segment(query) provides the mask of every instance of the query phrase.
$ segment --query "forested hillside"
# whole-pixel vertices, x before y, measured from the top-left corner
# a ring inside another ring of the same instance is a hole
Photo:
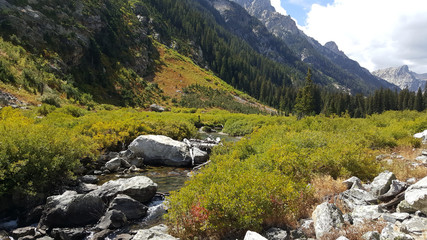
[[[180,103],[176,95],[163,92],[165,88],[156,76],[160,75],[165,68],[161,58],[160,46],[166,46],[182,55],[189,58],[200,67],[207,69],[233,87],[248,94],[263,103],[287,113],[292,113],[298,89],[303,86],[306,73],[311,66],[298,60],[283,41],[270,34],[260,21],[252,17],[236,4],[228,1],[187,0],[183,1],[169,0],[148,0],[126,1],[111,0],[97,1],[19,1],[9,0],[1,4],[0,27],[4,43],[17,48],[27,58],[36,63],[35,68],[57,79],[56,84],[49,84],[35,73],[26,72],[21,74],[22,68],[10,67],[20,60],[18,55],[12,62],[9,53],[2,58],[2,82],[6,84],[3,88],[15,94],[22,85],[29,95],[35,94],[35,99],[67,99],[80,104],[106,103],[116,105],[145,107],[153,103],[176,105]],[[341,81],[312,68],[312,79],[325,93],[335,88],[333,83]],[[174,91],[183,92],[183,88],[190,85],[177,84],[181,81],[179,74],[166,81],[168,86],[181,86]],[[228,87],[227,96],[235,96],[236,92]],[[355,86],[353,90],[358,93],[363,88]],[[205,81],[190,82],[204,85]],[[12,75],[20,81],[7,77]],[[16,89],[7,88],[12,84]],[[333,112],[342,113],[338,110]]]

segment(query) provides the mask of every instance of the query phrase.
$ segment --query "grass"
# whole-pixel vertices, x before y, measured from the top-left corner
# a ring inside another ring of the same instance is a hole
[[[174,106],[174,101],[178,102],[183,95],[184,89],[188,87],[196,84],[200,86],[223,91],[233,97],[236,102],[271,111],[274,111],[270,108],[261,104],[252,97],[234,88],[216,76],[210,71],[202,68],[194,63],[191,59],[164,45],[157,42],[154,43],[160,55],[159,61],[154,75],[145,78],[158,85],[166,98],[162,103],[163,104],[169,106]]]
[[[347,190],[347,189],[344,183],[343,185],[344,178],[333,179],[331,176],[327,175],[317,175],[312,178],[311,183],[312,187],[314,190],[314,197],[316,201],[316,204],[319,204],[325,201],[329,201],[331,199],[335,198],[338,194]]]

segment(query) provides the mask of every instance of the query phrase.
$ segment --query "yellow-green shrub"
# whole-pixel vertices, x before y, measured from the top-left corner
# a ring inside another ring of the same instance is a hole
[[[376,126],[371,126],[364,120],[355,120],[346,118],[332,119],[319,116],[304,119],[300,121],[290,120],[277,120],[273,117],[264,122],[270,125],[260,127],[247,137],[233,145],[226,145],[216,149],[211,159],[211,164],[187,183],[179,192],[172,193],[169,199],[170,209],[167,218],[173,232],[178,236],[185,239],[212,236],[220,238],[227,234],[238,235],[249,229],[260,230],[264,227],[292,224],[305,215],[313,202],[313,191],[308,184],[315,175],[329,175],[335,178],[354,175],[364,179],[371,179],[378,174],[380,168],[371,149],[373,142],[370,136],[372,130],[378,130]],[[243,121],[261,122],[261,119],[243,119]],[[227,121],[233,121],[237,118],[231,118]]]
[[[1,138],[0,151],[0,196],[11,193],[15,191],[24,192],[28,194],[33,194],[37,192],[46,192],[52,190],[52,187],[73,176],[73,172],[80,164],[79,160],[84,157],[91,156],[95,153],[93,144],[89,137],[84,136],[63,128],[41,124],[36,124],[32,119],[25,117],[18,111],[9,108],[3,108],[0,112],[0,134]]]

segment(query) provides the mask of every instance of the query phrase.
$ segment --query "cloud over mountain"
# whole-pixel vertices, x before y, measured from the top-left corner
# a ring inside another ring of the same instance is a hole
[[[309,35],[324,43],[331,40],[335,41],[348,56],[357,60],[363,66],[371,70],[401,65],[409,65],[411,69],[417,72],[427,72],[427,45],[425,39],[427,39],[427,5],[424,0],[409,0],[405,1],[397,0],[335,0],[333,4],[329,4],[325,6],[314,4],[308,14],[307,23],[304,31]]]

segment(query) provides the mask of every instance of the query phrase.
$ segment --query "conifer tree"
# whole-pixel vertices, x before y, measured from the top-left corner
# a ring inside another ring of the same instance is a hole
[[[308,70],[304,87],[299,90],[297,95],[296,102],[294,107],[297,114],[298,118],[301,118],[308,115],[315,115],[316,111],[315,89],[315,87],[311,78],[311,71],[309,68]]]
[[[418,88],[418,89],[415,99],[414,106],[414,110],[421,111],[425,110],[424,109],[423,97],[422,93],[421,88]]]

